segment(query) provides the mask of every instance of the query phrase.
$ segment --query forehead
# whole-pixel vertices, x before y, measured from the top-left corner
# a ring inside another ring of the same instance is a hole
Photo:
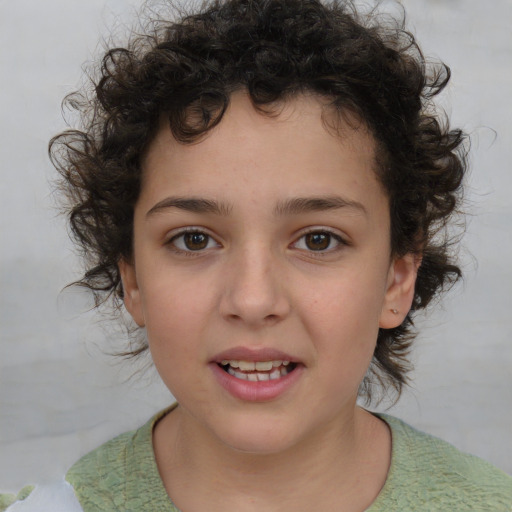
[[[288,197],[323,196],[334,193],[354,196],[352,200],[370,202],[376,198],[387,201],[376,176],[375,141],[363,124],[352,119],[347,120],[336,114],[325,99],[311,95],[300,95],[277,106],[270,115],[259,112],[253,106],[245,92],[234,93],[222,121],[197,143],[184,144],[175,140],[167,122],[163,121],[143,160],[143,182],[141,201],[151,196],[155,200],[166,190],[174,195],[193,196],[211,196],[219,200],[224,194],[247,199],[247,189],[250,188],[252,202],[258,198],[281,200]]]

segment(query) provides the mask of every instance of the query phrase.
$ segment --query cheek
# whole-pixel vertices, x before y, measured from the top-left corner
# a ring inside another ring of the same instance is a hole
[[[342,275],[327,277],[320,282],[316,282],[314,286],[309,286],[311,302],[309,306],[315,309],[316,313],[324,317],[326,323],[330,317],[333,323],[342,322],[348,326],[354,321],[364,318],[368,321],[358,327],[363,328],[368,324],[376,323],[377,325],[385,294],[385,277],[373,275],[370,270],[363,270],[347,269],[347,271],[342,271]]]
[[[195,374],[197,362],[203,359],[201,342],[204,331],[203,324],[198,320],[205,316],[203,300],[205,295],[194,293],[187,287],[177,287],[168,282],[153,287],[151,293],[145,295],[146,331],[150,352],[156,369],[165,385],[176,399],[180,401],[192,391],[197,395],[197,399],[206,392],[197,386]]]
[[[310,295],[310,300],[304,304],[304,315],[313,340],[323,345],[322,350],[338,360],[357,362],[371,360],[378,333],[380,313],[382,307],[383,297],[379,287],[375,285],[375,280],[369,279],[368,275],[358,276],[354,274],[344,279],[332,280],[325,283]]]
[[[151,352],[157,367],[163,359],[168,363],[180,364],[180,359],[193,358],[198,359],[199,341],[211,308],[212,299],[207,289],[197,290],[197,282],[180,279],[174,279],[170,276],[165,279],[160,279],[147,283],[143,295],[143,305],[146,324],[146,331]]]
[[[167,264],[160,267],[155,267],[149,272],[144,275],[141,283],[142,297],[145,318],[149,328],[173,327],[175,331],[185,327],[193,327],[211,300],[210,296],[213,288],[211,283],[206,279],[200,277],[199,273],[191,273]],[[190,318],[195,318],[195,322],[190,323]]]

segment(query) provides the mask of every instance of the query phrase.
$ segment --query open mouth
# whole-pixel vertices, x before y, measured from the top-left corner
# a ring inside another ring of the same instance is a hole
[[[296,368],[297,364],[292,362],[283,360],[261,361],[223,360],[218,364],[222,369],[234,377],[243,380],[255,382],[262,381],[276,380],[285,376]]]

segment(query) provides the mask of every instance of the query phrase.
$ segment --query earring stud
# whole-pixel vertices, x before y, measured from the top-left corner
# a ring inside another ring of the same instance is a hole
[[[398,310],[393,308],[392,310],[391,308],[391,312],[396,315],[400,312]]]

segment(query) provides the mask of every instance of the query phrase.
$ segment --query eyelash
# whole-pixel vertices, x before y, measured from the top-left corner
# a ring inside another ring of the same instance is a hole
[[[315,228],[304,233],[289,246],[294,247],[300,250],[320,257],[340,250],[342,246],[350,245],[338,234],[324,228]],[[218,248],[220,246],[211,235],[200,229],[196,228],[188,228],[175,234],[167,241],[165,245],[169,246],[174,252],[188,256],[196,256],[211,248],[210,244],[213,242]],[[306,247],[302,248],[298,247],[300,241],[305,241],[308,235],[326,235],[328,238],[328,246],[324,249],[317,250]],[[184,239],[185,235],[195,235],[193,234],[202,235],[206,238],[206,246],[203,248],[193,249],[187,248]],[[182,242],[184,247],[180,247],[176,244],[179,239],[183,239]],[[337,242],[335,247],[330,247],[333,241]]]

